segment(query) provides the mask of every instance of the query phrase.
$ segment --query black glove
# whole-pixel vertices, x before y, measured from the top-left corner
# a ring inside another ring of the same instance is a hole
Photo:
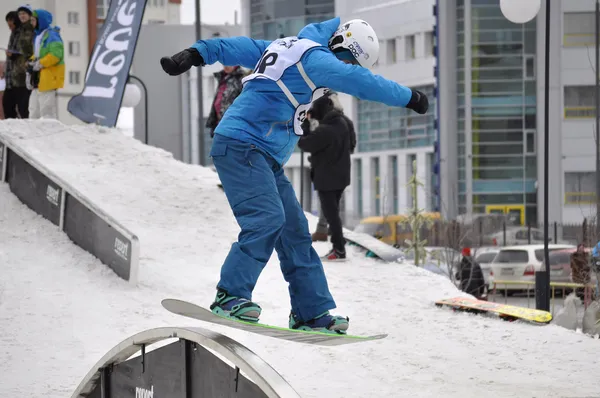
[[[166,73],[172,76],[179,75],[189,70],[193,66],[204,66],[205,62],[200,54],[196,49],[189,48],[175,54],[171,57],[162,57],[160,60],[161,66]]]
[[[412,94],[411,98],[406,107],[407,108],[415,111],[420,114],[424,114],[428,111],[429,103],[427,97],[425,94],[417,90],[412,90]]]

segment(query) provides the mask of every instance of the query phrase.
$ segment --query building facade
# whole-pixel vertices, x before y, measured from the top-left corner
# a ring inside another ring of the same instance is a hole
[[[381,103],[362,100],[342,94],[346,112],[355,123],[358,145],[352,161],[352,182],[345,194],[345,213],[347,225],[351,226],[364,217],[406,213],[416,199],[418,207],[430,211],[436,210],[432,192],[434,187],[432,177],[434,161],[433,146],[435,139],[435,117],[436,113],[434,67],[434,17],[432,13],[433,1],[390,1],[374,5],[370,2],[362,0],[338,0],[336,4],[336,13],[343,21],[358,18],[368,21],[376,31],[380,42],[380,55],[373,72],[391,80],[426,93],[430,101],[429,112],[424,116],[404,108],[391,107]],[[413,198],[408,182],[413,172],[415,164],[417,177],[423,184],[417,188],[417,197]]]
[[[502,15],[498,0],[445,0],[437,2],[437,70],[439,113],[439,201],[442,213],[448,218],[481,213],[510,213],[523,224],[541,222],[543,213],[544,149],[544,94],[545,12],[544,3],[537,18],[525,24],[513,24]],[[595,105],[593,64],[595,21],[593,0],[551,0],[549,116],[549,213],[551,222],[575,223],[595,213]]]
[[[34,8],[44,8],[53,14],[53,24],[61,27],[61,35],[64,42],[65,60],[66,71],[64,88],[58,91],[58,110],[59,120],[66,124],[81,124],[80,120],[72,116],[67,110],[67,105],[71,97],[83,91],[83,85],[90,56],[97,38],[98,32],[108,11],[111,0],[2,0],[2,8],[7,11],[11,9],[17,9],[21,4],[28,3]],[[148,0],[144,16],[144,23],[179,24],[180,0]],[[0,29],[0,45],[6,46],[10,33],[7,29]],[[4,58],[4,52],[0,52],[0,56]]]

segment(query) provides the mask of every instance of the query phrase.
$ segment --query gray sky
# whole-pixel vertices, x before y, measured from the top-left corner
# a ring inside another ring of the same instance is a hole
[[[201,0],[201,19],[203,23],[212,24],[222,24],[226,22],[233,24],[234,22],[234,11],[238,10],[238,23],[241,23],[241,17],[240,13],[241,7],[239,2],[243,0]],[[181,8],[181,24],[193,24],[195,21],[195,0],[183,0]]]

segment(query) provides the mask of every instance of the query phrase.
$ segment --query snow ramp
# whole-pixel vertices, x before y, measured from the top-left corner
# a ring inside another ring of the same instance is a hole
[[[141,363],[143,344],[178,329],[188,330],[207,325],[166,312],[159,303],[166,296],[207,304],[213,300],[221,263],[240,232],[215,175],[210,169],[180,163],[165,151],[145,145],[114,130],[89,126],[66,126],[55,121],[0,121],[0,139],[12,142],[139,238],[139,266],[136,284],[130,283],[76,244],[54,224],[19,201],[6,183],[0,183],[0,375],[0,396],[42,396],[50,398],[71,396],[85,379],[102,379],[96,368],[109,353],[116,355],[120,345],[134,345]],[[597,376],[598,341],[559,327],[511,323],[435,308],[434,300],[461,295],[449,280],[421,269],[368,259],[354,247],[349,247],[349,262],[324,264],[329,284],[337,304],[336,312],[350,317],[350,330],[355,334],[389,333],[387,339],[350,346],[323,348],[276,340],[221,326],[210,326],[210,332],[224,334],[261,357],[304,397],[340,396],[347,397],[459,397],[482,396],[507,397],[558,397],[599,395],[600,381]],[[253,299],[263,307],[262,322],[280,326],[288,325],[289,294],[275,253],[258,280]],[[140,386],[139,396],[152,396],[148,385]],[[318,243],[314,246],[320,254],[328,251],[327,243]],[[313,229],[317,220],[309,215],[309,224]]]

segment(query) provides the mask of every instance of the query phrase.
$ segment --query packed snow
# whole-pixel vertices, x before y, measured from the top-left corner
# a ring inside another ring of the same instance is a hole
[[[281,341],[219,326],[208,325],[171,314],[162,308],[159,300],[172,296],[209,305],[214,297],[220,265],[239,230],[222,192],[216,185],[218,177],[209,169],[177,162],[168,152],[141,144],[117,130],[86,126],[66,126],[54,121],[15,121],[0,122],[0,136],[7,136],[137,234],[141,244],[140,281],[137,288],[118,278],[112,271],[74,244],[56,227],[27,208],[10,191],[7,184],[0,183],[0,397],[43,396],[49,398],[68,397],[97,360],[120,341],[140,331],[161,326],[200,326],[216,330],[241,342],[273,366],[304,397],[437,397],[568,397],[598,396],[600,389],[598,374],[598,341],[554,325],[536,326],[458,313],[434,307],[434,300],[462,294],[444,277],[410,265],[388,264],[367,258],[353,247],[349,247],[350,262],[324,264],[339,313],[350,317],[350,333],[359,334],[389,333],[385,340],[347,346],[323,348]],[[287,289],[275,253],[260,278],[253,297],[263,308],[262,322],[286,326],[290,307]],[[320,254],[328,251],[327,243],[318,243],[314,246]],[[311,230],[317,221],[309,214]]]

